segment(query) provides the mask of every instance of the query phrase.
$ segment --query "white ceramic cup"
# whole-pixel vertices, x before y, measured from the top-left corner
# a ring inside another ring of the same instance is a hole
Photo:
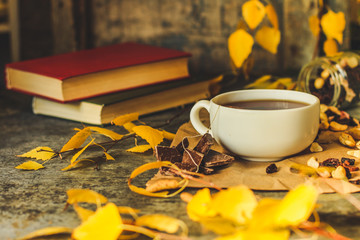
[[[201,100],[194,105],[190,113],[190,119],[193,126],[200,134],[210,133],[220,145],[231,152],[236,154],[245,159],[256,161],[275,161],[300,152],[309,146],[314,140],[318,133],[320,104],[318,98],[310,94],[291,90],[242,90],[224,93],[214,97],[210,101],[206,100]],[[238,109],[222,106],[226,104],[239,101],[250,101],[253,100],[277,100],[294,101],[306,104],[298,108],[275,110],[260,110]],[[209,112],[210,120],[210,129],[205,126],[200,120],[199,113],[203,107]]]

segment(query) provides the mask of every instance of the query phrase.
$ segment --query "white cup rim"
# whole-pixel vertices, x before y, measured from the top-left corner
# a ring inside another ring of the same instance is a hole
[[[315,96],[311,94],[294,90],[272,89],[247,89],[245,90],[237,90],[223,93],[216,96],[211,99],[210,102],[218,106],[226,108],[230,110],[239,111],[256,111],[262,112],[285,111],[296,111],[309,108],[319,103],[319,99]],[[223,106],[224,104],[236,101],[242,101],[242,100],[246,101],[253,100],[285,100],[296,101],[306,103],[306,105],[296,108],[283,109],[273,110],[258,110],[231,108]],[[254,94],[264,94],[268,96],[270,93],[275,95],[268,97],[255,97],[249,99],[249,95]],[[238,98],[229,100],[229,98],[233,96],[235,96]],[[240,99],[240,94],[247,97],[241,98]]]

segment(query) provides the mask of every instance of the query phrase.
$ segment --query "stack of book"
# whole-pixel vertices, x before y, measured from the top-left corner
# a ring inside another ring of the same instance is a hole
[[[135,43],[124,43],[114,45],[64,54],[7,64],[5,70],[6,88],[33,95],[33,110],[34,114],[40,114],[93,124],[107,124],[117,116],[131,112],[138,112],[142,115],[167,109],[191,103],[210,96],[210,81],[195,82],[189,77],[188,62],[191,54],[181,51],[165,48]]]

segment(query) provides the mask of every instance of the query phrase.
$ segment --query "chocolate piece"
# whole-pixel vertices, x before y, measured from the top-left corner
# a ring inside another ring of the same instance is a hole
[[[188,138],[185,138],[175,147],[180,154],[182,155],[184,151],[184,149],[188,147],[189,145],[189,143]]]
[[[203,165],[206,167],[214,167],[226,165],[234,161],[235,158],[232,156],[221,153],[213,150],[209,150],[208,154],[204,157]]]
[[[340,163],[339,159],[335,158],[329,158],[324,161],[320,163],[320,166],[337,167],[341,164]]]
[[[214,144],[214,140],[210,134],[209,133],[205,133],[199,141],[195,148],[193,149],[196,151],[204,154],[208,154],[207,153],[212,145]]]
[[[188,171],[197,172],[199,169],[199,167],[205,155],[194,150],[188,149],[186,149],[183,154],[183,156],[181,164],[181,168],[186,170]]]
[[[209,168],[201,166],[200,167],[201,174],[202,173],[206,175],[209,175],[213,173],[214,173],[215,170],[213,168]]]
[[[159,145],[155,147],[155,156],[158,161],[169,161],[173,163],[182,161],[182,154],[179,153],[177,149],[173,147],[170,147],[162,146]]]
[[[274,173],[278,171],[278,169],[276,165],[276,164],[273,163],[271,164],[268,166],[267,165],[266,172],[268,174]]]

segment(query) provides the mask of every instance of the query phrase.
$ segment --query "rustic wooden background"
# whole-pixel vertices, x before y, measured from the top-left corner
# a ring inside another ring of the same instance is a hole
[[[241,5],[246,0],[31,0],[19,0],[20,49],[21,59],[27,59],[117,43],[128,41],[133,41],[146,43],[188,51],[193,54],[190,64],[190,70],[193,76],[208,77],[215,76],[231,69],[227,47],[227,37],[234,31],[241,16]],[[301,66],[311,60],[314,51],[315,39],[308,28],[308,17],[317,12],[317,0],[273,0],[272,2],[278,13],[282,37],[277,56],[273,55],[255,45],[253,54],[255,61],[255,71],[262,73],[281,74],[300,70]],[[347,24],[344,36],[343,49],[350,49],[350,0],[328,0],[333,10],[346,12]]]

